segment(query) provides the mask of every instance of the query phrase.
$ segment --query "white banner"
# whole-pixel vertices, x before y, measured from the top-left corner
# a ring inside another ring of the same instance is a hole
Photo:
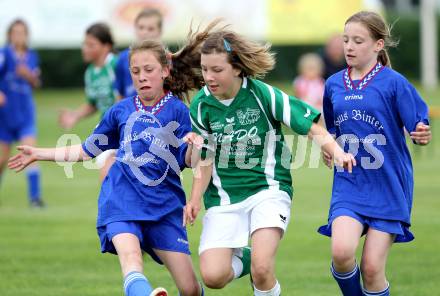
[[[28,23],[31,33],[31,42],[33,47],[79,47],[83,40],[85,31],[88,26],[99,21],[108,23],[112,30],[116,43],[120,46],[126,46],[134,40],[133,20],[140,10],[147,7],[154,7],[160,10],[164,16],[164,31],[163,37],[165,42],[180,42],[185,39],[192,21],[194,28],[201,23],[205,25],[214,18],[221,17],[225,18],[225,22],[231,24],[233,29],[256,40],[267,40],[274,43],[283,44],[321,42],[337,28],[341,28],[345,18],[362,7],[363,0],[328,0],[322,1],[312,0],[92,0],[0,0],[0,44],[4,44],[6,36],[6,31],[11,21],[17,18],[22,18]],[[324,1],[326,9],[320,9]]]

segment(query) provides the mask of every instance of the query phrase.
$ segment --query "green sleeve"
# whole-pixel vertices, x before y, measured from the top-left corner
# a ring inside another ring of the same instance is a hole
[[[266,109],[266,112],[270,114],[273,120],[281,122],[292,129],[295,132],[302,135],[306,135],[309,131],[313,123],[317,123],[321,115],[319,111],[293,96],[288,95],[279,89],[257,80],[253,80],[255,88],[255,93],[260,96]]]

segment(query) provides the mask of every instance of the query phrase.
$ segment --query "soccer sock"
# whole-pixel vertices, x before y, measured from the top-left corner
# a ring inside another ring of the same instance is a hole
[[[389,288],[390,290],[390,286],[388,282],[387,281],[387,286],[384,290],[376,292],[371,292],[364,289],[363,291],[363,295],[366,296],[388,296],[390,295]]]
[[[147,279],[143,274],[139,272],[134,271],[129,273],[128,273],[124,280],[124,287],[125,295],[128,296],[143,296],[150,295],[153,289],[152,288]]]
[[[278,281],[276,281],[276,283],[274,287],[271,290],[265,291],[258,290],[254,284],[254,296],[277,296],[281,295],[281,287]]]
[[[41,196],[40,187],[40,172],[39,168],[31,168],[27,170],[28,188],[28,196],[30,201],[34,201],[39,200]]]
[[[341,273],[337,272],[334,268],[333,263],[331,265],[331,271],[341,290],[344,296],[362,296],[362,290],[360,280],[360,272],[357,263],[352,271],[345,273]]]
[[[239,248],[235,249],[232,258],[232,268],[234,272],[234,278],[240,278],[250,273],[251,261],[251,249],[248,247],[241,247],[243,248]]]

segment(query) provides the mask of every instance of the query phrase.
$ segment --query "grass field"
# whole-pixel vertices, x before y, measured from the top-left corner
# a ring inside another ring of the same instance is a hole
[[[75,296],[122,295],[122,281],[117,256],[101,254],[95,228],[95,221],[99,188],[98,171],[87,170],[80,164],[74,164],[74,179],[65,178],[63,168],[53,163],[41,163],[44,198],[49,206],[43,210],[32,210],[27,205],[25,175],[6,172],[0,190],[0,296],[42,295],[47,296]],[[329,272],[330,255],[329,248],[329,239],[316,234],[316,228],[326,222],[331,186],[332,172],[321,165],[318,169],[301,168],[293,171],[295,193],[291,223],[279,250],[277,260],[277,276],[282,286],[283,295],[339,295],[338,289]],[[398,244],[393,246],[388,264],[387,274],[392,286],[392,295],[404,296],[440,295],[438,290],[440,279],[440,237],[437,231],[440,227],[440,175],[438,171],[440,164],[440,122],[434,122],[434,143],[422,149],[411,148],[415,171],[415,190],[412,220],[416,240],[408,244]],[[77,106],[84,101],[82,90],[46,90],[37,92],[36,99],[38,112],[39,146],[55,146],[63,132],[57,125],[57,113],[59,108]],[[166,287],[173,295],[177,295],[177,291],[165,268],[153,263],[149,257],[145,257],[145,272],[152,284]],[[251,295],[249,279],[244,278],[234,282],[221,291],[208,290],[206,295]],[[197,248],[201,227],[200,218],[189,231],[194,263],[198,271]],[[78,135],[83,141],[96,124],[98,117],[94,117],[80,123],[72,132]],[[440,105],[440,91],[423,93],[430,104]],[[190,171],[186,170],[183,177],[186,193],[190,187]],[[287,84],[279,84],[285,89]]]

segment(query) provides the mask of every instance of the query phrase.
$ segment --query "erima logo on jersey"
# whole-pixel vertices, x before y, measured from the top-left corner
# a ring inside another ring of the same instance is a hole
[[[305,115],[304,113],[304,117],[307,118],[311,115],[311,111],[308,107]]]
[[[346,101],[355,100],[361,100],[363,99],[363,95],[348,95],[344,97],[345,102]]]
[[[188,245],[188,241],[182,238],[178,238],[177,241],[177,242],[182,243]]]

